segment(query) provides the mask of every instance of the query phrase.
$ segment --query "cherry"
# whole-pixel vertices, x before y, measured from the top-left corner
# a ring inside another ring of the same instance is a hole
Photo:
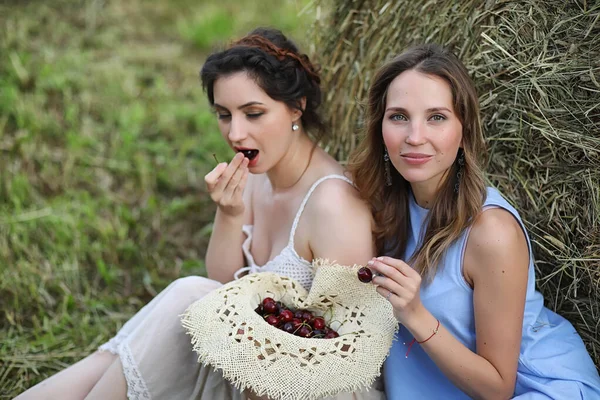
[[[331,330],[325,334],[325,339],[328,339],[335,338],[339,337],[339,334],[335,331]]]
[[[275,314],[277,311],[277,304],[274,302],[266,302],[268,303],[263,303],[263,308],[265,313],[271,314]]]
[[[287,332],[293,334],[295,330],[294,326],[292,322],[287,322],[283,325],[282,329]]]
[[[284,304],[279,301],[276,302],[277,308],[277,312],[278,314],[282,312],[280,311],[287,310],[287,308]]]
[[[265,318],[266,322],[270,324],[271,325],[275,326],[279,324],[279,319],[274,315],[270,315]]]
[[[361,267],[357,272],[358,278],[361,282],[366,283],[371,282],[372,280],[373,275],[371,270],[367,267]]]
[[[299,319],[295,318],[291,321],[294,327],[294,330],[298,329],[302,324],[302,321]]]
[[[317,317],[312,320],[312,325],[315,330],[321,330],[326,326],[325,321],[324,319],[320,317]]]
[[[298,336],[304,337],[306,338],[311,336],[312,332],[308,326],[304,325],[297,331]]]
[[[262,302],[263,305],[267,303],[275,303],[275,300],[273,298],[269,297],[265,297]]]
[[[256,157],[257,153],[258,155],[258,150],[240,150],[244,155],[244,156],[250,160],[251,160]]]
[[[292,321],[294,315],[290,310],[286,309],[285,309],[281,311],[279,315],[282,322],[287,322],[285,323]]]
[[[304,311],[302,315],[302,319],[305,321],[310,321],[313,317],[312,313],[308,312],[309,311]]]

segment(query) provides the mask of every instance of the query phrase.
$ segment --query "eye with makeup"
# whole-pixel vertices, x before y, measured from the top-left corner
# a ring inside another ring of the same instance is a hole
[[[219,120],[225,120],[230,118],[231,116],[230,112],[226,109],[222,107],[218,106],[214,107],[213,106],[212,110],[216,115]]]
[[[250,112],[246,113],[247,118],[252,119],[256,119],[263,115],[265,113],[261,112]]]
[[[227,120],[231,118],[231,114],[228,113],[216,112],[218,120]],[[250,119],[256,119],[263,115],[265,113],[259,112],[254,112],[250,113],[246,113],[246,117]]]

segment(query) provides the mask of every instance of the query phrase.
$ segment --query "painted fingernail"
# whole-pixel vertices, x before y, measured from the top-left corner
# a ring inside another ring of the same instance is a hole
[[[377,257],[377,260],[381,260],[380,261],[384,259],[383,257]]]
[[[367,265],[371,266],[375,263],[373,262],[375,261],[371,260],[369,261],[368,261]]]

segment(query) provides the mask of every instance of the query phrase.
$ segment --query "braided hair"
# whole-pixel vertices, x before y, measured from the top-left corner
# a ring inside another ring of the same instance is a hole
[[[213,53],[207,59],[200,72],[200,76],[203,88],[207,94],[210,104],[214,106],[214,84],[217,79],[238,72],[245,72],[274,100],[284,102],[288,107],[302,111],[301,122],[317,141],[323,137],[324,125],[320,116],[317,111],[321,103],[320,79],[317,68],[312,64],[307,55],[301,54],[295,44],[284,36],[280,30],[265,28],[257,28],[225,50]],[[302,97],[307,100],[303,110],[301,102]]]

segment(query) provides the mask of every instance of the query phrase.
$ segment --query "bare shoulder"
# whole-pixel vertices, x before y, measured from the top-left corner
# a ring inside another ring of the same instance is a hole
[[[312,208],[312,211],[319,213],[323,212],[328,213],[334,210],[340,201],[340,206],[355,205],[358,207],[366,207],[366,203],[361,201],[357,190],[352,183],[338,177],[343,177],[350,179],[349,174],[346,173],[341,165],[328,154],[319,148],[315,154],[315,164],[318,164],[322,175],[320,180],[327,176],[331,176],[330,178],[323,181],[316,187],[307,206]]]
[[[490,252],[494,253],[505,250],[507,246],[518,244],[521,242],[526,243],[525,236],[520,224],[510,212],[501,208],[492,208],[482,212],[476,219],[473,225],[469,238],[469,243],[475,245],[474,251]]]
[[[343,265],[364,264],[375,255],[372,234],[372,219],[369,207],[360,197],[356,189],[348,182],[338,179],[328,179],[320,184],[315,190],[307,208],[308,217],[306,220],[308,229],[309,245],[314,258],[323,258],[336,261]]]
[[[370,208],[366,202],[362,200],[356,188],[346,180],[332,177],[321,182],[315,189],[306,205],[301,222],[309,250],[313,259],[321,258],[337,262],[342,265],[364,264],[376,254],[372,234],[372,219]],[[332,174],[339,175],[344,175],[343,167],[320,149],[318,155],[319,164],[317,169],[323,176]]]
[[[468,238],[465,253],[464,267],[465,277],[471,284],[478,276],[499,273],[520,272],[517,276],[522,274],[529,262],[529,251],[525,235],[519,223],[509,211],[501,208],[493,208],[484,211],[476,218]]]
[[[345,216],[354,218],[367,217],[370,219],[370,211],[368,205],[360,196],[356,188],[350,183],[344,180],[336,178],[331,178],[320,183],[315,189],[307,206],[309,209],[310,214],[318,218],[333,219]]]

